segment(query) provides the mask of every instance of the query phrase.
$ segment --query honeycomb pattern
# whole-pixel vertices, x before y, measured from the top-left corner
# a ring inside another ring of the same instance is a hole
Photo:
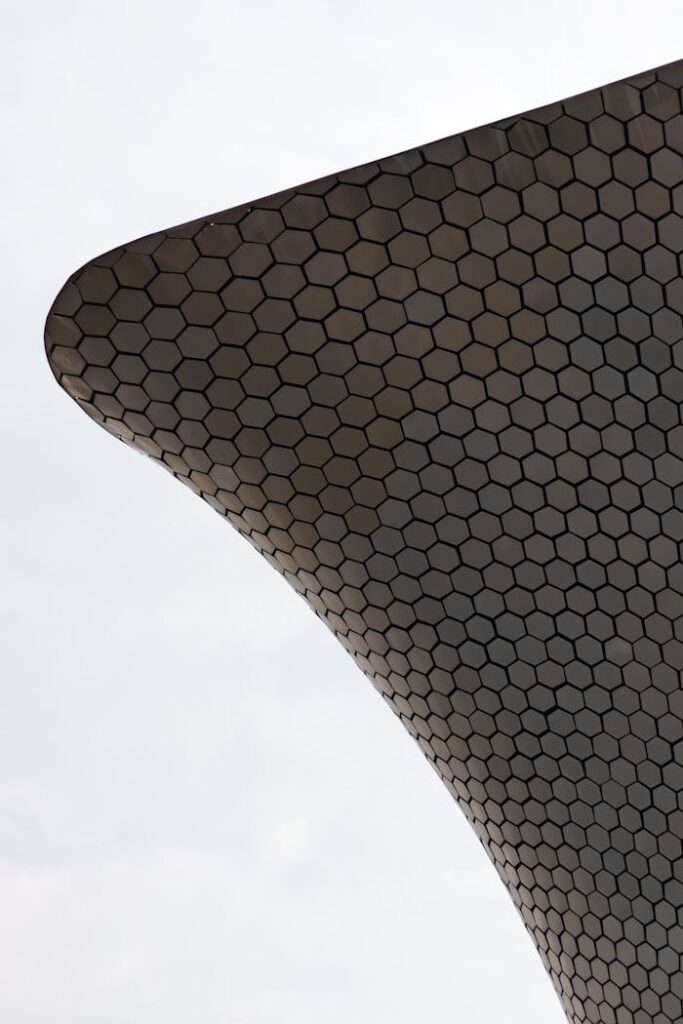
[[[47,352],[57,380],[93,419],[167,468],[229,520],[294,587],[337,636],[417,741],[478,833],[533,938],[571,1021],[598,1024],[671,1024],[683,1018],[683,688],[683,418],[683,117],[683,62],[134,241],[96,259],[69,278],[47,322]]]

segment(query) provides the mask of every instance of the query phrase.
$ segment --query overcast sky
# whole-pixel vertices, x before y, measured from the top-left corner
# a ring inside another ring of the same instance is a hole
[[[187,490],[91,423],[55,385],[42,354],[42,327],[51,301],[70,271],[97,254],[128,239],[680,58],[683,21],[681,1],[429,0],[269,0],[116,0],[0,0],[1,332],[0,411],[3,445],[0,613],[4,670],[0,684],[0,1020],[9,1024],[402,1024],[432,1019],[477,1024],[562,1024],[560,1006],[508,897],[464,819],[412,741],[325,628],[245,542]]]

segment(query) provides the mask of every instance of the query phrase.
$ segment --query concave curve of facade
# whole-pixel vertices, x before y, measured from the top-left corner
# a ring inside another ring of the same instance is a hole
[[[166,467],[229,520],[287,579],[338,637],[415,739],[473,825],[536,944],[570,1021],[598,1024],[672,1024],[683,1019],[683,688],[683,427],[680,404],[683,393],[683,61],[137,240],[96,258],[68,279],[45,325],[47,353],[56,378],[89,416]]]

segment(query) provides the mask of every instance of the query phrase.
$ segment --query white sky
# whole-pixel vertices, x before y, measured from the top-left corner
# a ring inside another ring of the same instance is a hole
[[[0,1021],[15,1024],[357,1024],[451,1021],[478,1024],[561,1024],[560,1006],[504,889],[457,808],[401,727],[326,630],[262,560],[190,492],[94,426],[54,385],[42,353],[42,326],[50,303],[70,271],[121,241],[680,58],[683,21],[681,1],[569,0],[277,2],[144,0],[0,0],[1,252],[0,394],[5,491],[0,508],[0,616],[4,670],[0,687]]]

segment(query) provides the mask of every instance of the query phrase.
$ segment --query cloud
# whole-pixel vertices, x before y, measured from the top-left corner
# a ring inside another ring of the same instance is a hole
[[[60,4],[25,0],[4,9],[0,94],[6,158],[0,164],[3,217],[0,407],[4,418],[1,613],[4,669],[0,703],[0,1020],[20,1024],[223,1024],[294,1024],[457,1019],[512,1024],[560,1024],[561,1010],[516,913],[468,826],[411,741],[335,641],[264,561],[194,496],[89,423],[54,385],[42,354],[42,323],[57,290],[76,265],[129,238],[676,58],[683,18],[677,3],[665,2],[649,20],[632,0],[574,5],[526,0],[521,4],[377,3],[224,4],[214,0]]]

